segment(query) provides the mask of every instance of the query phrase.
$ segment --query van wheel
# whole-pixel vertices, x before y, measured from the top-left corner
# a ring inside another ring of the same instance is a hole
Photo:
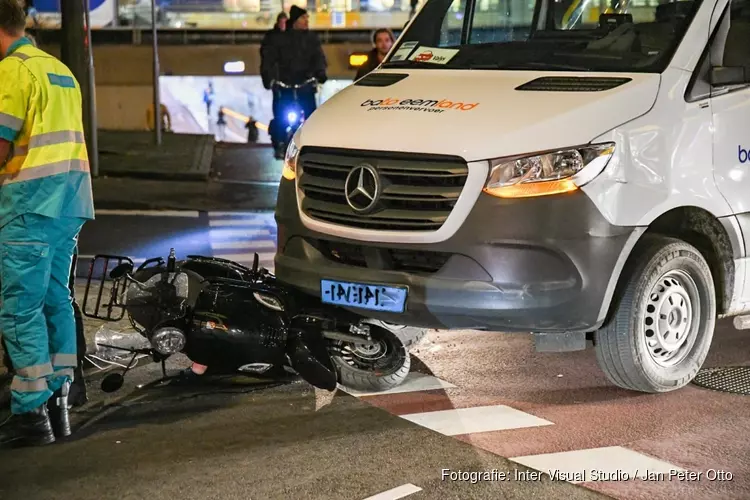
[[[595,350],[599,365],[610,381],[619,387],[649,393],[667,392],[681,388],[691,382],[705,361],[712,340],[716,319],[716,298],[713,280],[708,264],[696,248],[678,239],[648,235],[637,246],[631,265],[626,267],[623,277],[627,280],[621,292],[619,303],[609,322],[595,333]]]

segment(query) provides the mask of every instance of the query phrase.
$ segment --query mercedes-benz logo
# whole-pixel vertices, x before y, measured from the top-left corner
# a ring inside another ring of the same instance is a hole
[[[376,169],[372,166],[368,164],[362,164],[353,168],[348,175],[345,182],[345,196],[348,204],[356,213],[365,213],[370,211],[376,206],[381,194],[381,184],[379,175]]]

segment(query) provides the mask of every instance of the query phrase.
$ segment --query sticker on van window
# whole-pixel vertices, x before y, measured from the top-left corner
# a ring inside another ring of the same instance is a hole
[[[402,61],[407,59],[410,54],[414,51],[418,44],[418,42],[404,42],[395,53],[391,59],[392,62]]]
[[[410,56],[409,59],[419,62],[423,62],[437,64],[446,64],[460,51],[457,49],[446,49],[426,47],[423,47]]]

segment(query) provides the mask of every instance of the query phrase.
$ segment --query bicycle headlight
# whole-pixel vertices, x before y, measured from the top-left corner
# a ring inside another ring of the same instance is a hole
[[[488,194],[503,198],[517,198],[559,194],[573,191],[591,181],[604,170],[615,150],[615,143],[604,143],[559,150],[535,155],[496,159],[490,162],[490,174],[484,190]]]
[[[296,169],[299,153],[299,149],[295,143],[296,134],[290,141],[285,154],[284,163],[282,174],[283,179],[294,180],[296,176]]]

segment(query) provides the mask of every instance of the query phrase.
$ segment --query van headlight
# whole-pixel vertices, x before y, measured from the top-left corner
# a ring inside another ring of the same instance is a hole
[[[294,180],[296,176],[296,170],[298,157],[300,151],[296,144],[295,140],[297,136],[296,135],[290,141],[285,154],[282,176],[285,179],[290,180]]]
[[[503,198],[518,198],[558,194],[573,191],[591,181],[604,170],[615,150],[615,143],[603,143],[560,150],[529,156],[496,159],[490,161],[490,174],[484,190],[488,194]]]

